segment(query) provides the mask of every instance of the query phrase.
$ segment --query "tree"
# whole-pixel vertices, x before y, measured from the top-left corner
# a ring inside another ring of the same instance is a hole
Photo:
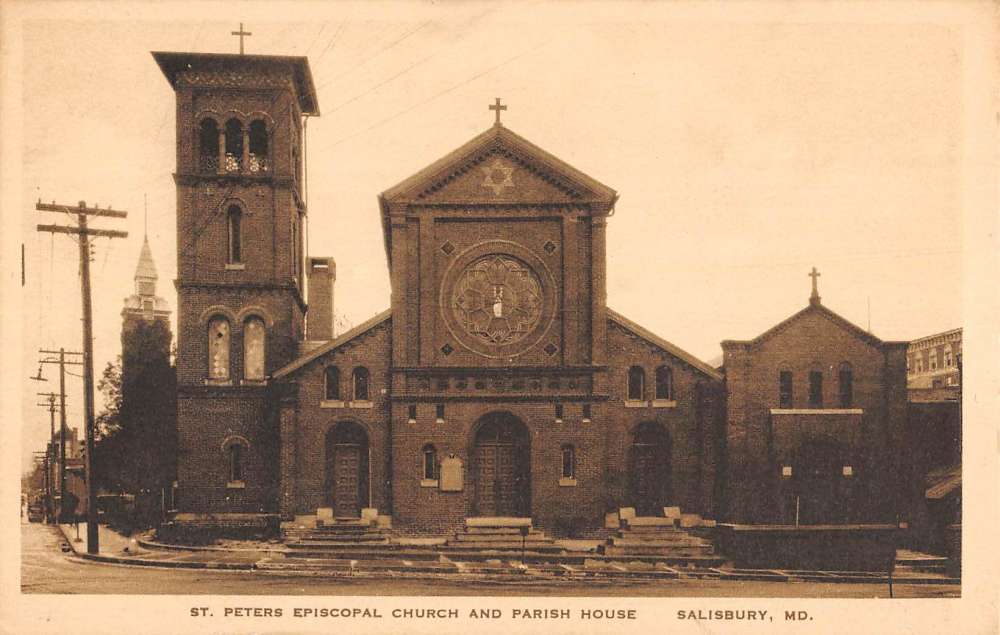
[[[107,365],[98,386],[104,396],[105,407],[97,420],[99,437],[94,457],[98,484],[110,492],[134,494],[145,521],[152,522],[158,514],[161,491],[170,488],[175,476],[176,454],[176,373],[171,363],[169,327],[165,321],[134,320],[127,322],[123,335],[123,352],[117,363]]]

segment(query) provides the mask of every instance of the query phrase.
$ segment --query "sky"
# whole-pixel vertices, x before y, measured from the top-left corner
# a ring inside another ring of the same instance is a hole
[[[128,220],[94,220],[92,226],[127,230],[128,239],[97,239],[92,267],[96,375],[120,353],[121,302],[128,295],[145,231],[159,271],[159,292],[175,310],[175,97],[149,51],[239,52],[234,31],[243,20],[247,53],[308,56],[322,115],[308,121],[309,254],[337,259],[336,312],[344,325],[356,325],[389,306],[389,285],[376,196],[489,127],[494,115],[487,107],[498,96],[508,105],[503,124],[621,194],[607,232],[608,305],[703,360],[721,355],[720,340],[751,338],[808,304],[811,267],[820,270],[819,289],[825,305],[884,339],[905,340],[962,326],[963,236],[963,44],[957,28],[929,19],[826,20],[791,10],[756,15],[712,11],[693,4],[451,3],[322,5],[302,2],[277,10],[249,3],[241,12],[215,5],[116,4],[66,17],[52,11],[21,22],[19,160],[20,211],[5,215],[4,228],[19,227],[26,255],[21,352],[24,374],[36,372],[39,348],[81,349],[77,245],[68,237],[37,233],[34,224],[70,221],[61,215],[34,211],[35,200],[96,204],[129,211]],[[49,419],[33,393],[57,388],[55,367],[46,365],[47,384],[22,380],[22,468],[44,443]],[[82,427],[81,380],[69,377],[69,425]]]

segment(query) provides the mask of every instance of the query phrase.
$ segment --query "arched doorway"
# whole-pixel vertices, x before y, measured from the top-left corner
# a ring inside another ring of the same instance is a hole
[[[671,492],[671,443],[670,436],[663,426],[655,422],[640,423],[635,431],[629,455],[630,489],[631,503],[639,516],[659,515],[661,508],[670,504]]]
[[[365,431],[360,425],[350,422],[340,422],[330,429],[326,436],[326,484],[327,500],[336,517],[353,518],[360,518],[361,507],[369,507],[369,450],[368,437]]]
[[[473,502],[473,513],[480,516],[505,516],[528,517],[531,509],[530,454],[530,435],[528,429],[519,419],[507,413],[490,413],[482,418],[475,436],[473,449],[475,484],[475,494]]]
[[[846,464],[844,448],[839,443],[832,441],[809,441],[802,444],[797,451],[793,471],[798,512],[797,516],[799,524],[835,524],[847,522],[843,512],[842,502],[847,492],[842,490],[843,468]]]

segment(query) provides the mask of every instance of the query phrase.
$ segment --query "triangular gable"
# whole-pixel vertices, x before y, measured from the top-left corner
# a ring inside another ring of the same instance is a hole
[[[531,198],[555,203],[572,201],[582,203],[600,202],[610,205],[618,198],[616,192],[501,125],[495,125],[455,150],[379,195],[384,207],[385,203],[486,202],[522,202]],[[533,187],[517,187],[517,179],[528,179]],[[513,172],[513,186],[506,179],[509,170]]]
[[[653,345],[659,347],[669,354],[681,360],[710,378],[717,381],[722,381],[723,377],[721,373],[693,355],[683,350],[613,310],[606,308],[608,320],[629,331]]]
[[[727,340],[724,344],[747,344],[755,347],[782,332],[795,322],[812,313],[818,313],[855,337],[877,348],[882,348],[885,342],[819,303],[809,305],[753,339],[748,341]]]
[[[272,379],[280,379],[288,376],[343,345],[370,331],[391,318],[391,309],[387,309],[361,324],[349,330],[337,337],[315,348],[286,365],[272,374]]]

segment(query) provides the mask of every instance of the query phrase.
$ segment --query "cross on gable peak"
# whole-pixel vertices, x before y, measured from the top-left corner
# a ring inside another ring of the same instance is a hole
[[[494,125],[498,126],[502,125],[500,119],[500,115],[501,111],[506,111],[509,107],[506,105],[501,105],[501,98],[497,97],[494,104],[489,105],[489,110],[495,111],[496,115],[495,123]]]
[[[818,279],[821,275],[815,266],[814,266],[808,275],[812,280],[812,292],[810,298],[810,304],[820,304],[820,297],[818,293]]]
[[[244,37],[253,35],[251,34],[253,33],[244,31],[244,24],[241,22],[239,25],[239,30],[231,32],[231,35],[239,37],[240,41],[240,49],[239,51],[240,55],[244,55]]]

